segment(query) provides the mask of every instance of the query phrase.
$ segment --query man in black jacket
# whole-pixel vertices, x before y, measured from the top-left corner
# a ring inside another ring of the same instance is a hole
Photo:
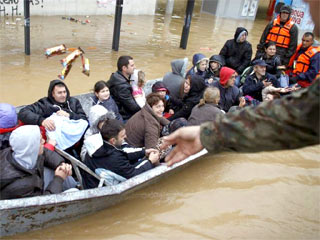
[[[251,60],[252,54],[252,47],[250,43],[246,40],[248,35],[248,31],[244,28],[242,27],[238,27],[234,35],[234,39],[227,40],[220,52],[221,53],[218,54],[223,56],[225,60],[225,66],[226,66],[233,69],[237,72],[238,75],[241,75],[245,68],[249,66]]]
[[[127,120],[137,112],[141,109],[136,102],[132,94],[133,89],[130,84],[130,76],[134,73],[135,65],[132,57],[128,56],[120,56],[118,60],[117,65],[118,71],[112,74],[107,84],[108,87],[112,96],[115,101],[124,120]]]
[[[267,65],[264,60],[258,59],[254,61],[253,62],[253,67],[254,73],[250,75],[248,75],[243,86],[243,95],[249,95],[255,99],[261,101],[262,101],[262,90],[266,87],[272,85],[277,88],[281,86],[280,85],[278,81],[275,77],[275,76],[270,74],[266,72],[266,65]]]
[[[87,153],[84,162],[94,173],[97,168],[102,168],[113,172],[127,179],[153,168],[159,161],[159,152],[154,149],[144,149],[137,151],[128,153],[120,149],[126,137],[126,131],[123,123],[115,119],[107,119],[102,124],[101,133],[103,140],[103,145],[90,157]],[[97,179],[85,172],[83,172],[84,187],[87,189],[97,187],[99,183]],[[146,155],[149,159],[142,160]]]
[[[36,102],[21,109],[18,115],[19,120],[26,124],[42,126],[51,131],[55,130],[55,125],[53,120],[47,119],[49,117],[54,113],[61,116],[65,116],[71,119],[77,120],[82,119],[87,120],[85,112],[83,110],[79,100],[73,97],[70,97],[70,93],[65,83],[59,80],[51,80],[48,90],[48,96],[41,99]]]

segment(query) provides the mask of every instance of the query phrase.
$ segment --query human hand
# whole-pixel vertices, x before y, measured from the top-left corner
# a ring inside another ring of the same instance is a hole
[[[64,116],[68,118],[70,117],[70,114],[63,110],[60,110],[55,113],[59,116]]]
[[[266,87],[272,85],[272,83],[267,81],[268,80],[266,80],[262,81],[262,82],[265,88]]]
[[[174,110],[172,109],[171,109],[168,111],[170,112],[168,113],[173,115],[174,114]]]
[[[153,152],[154,153],[160,152],[156,149],[150,148],[151,149],[146,149],[145,151],[145,155],[147,156],[151,155],[149,154]]]
[[[209,78],[208,81],[209,85],[210,84],[213,82],[213,78]]]
[[[152,164],[155,164],[159,162],[160,155],[159,151],[153,152],[155,151],[151,152],[150,153],[148,159],[150,160]]]
[[[166,156],[165,160],[169,166],[170,166],[177,162],[181,161],[190,156],[200,151],[204,148],[201,143],[200,138],[200,126],[193,126],[189,127],[184,127],[177,130],[168,136],[163,137],[163,143],[160,147],[162,150],[166,148],[171,145],[176,145],[170,153]]]
[[[40,124],[47,129],[49,131],[54,131],[55,129],[55,124],[53,120],[46,118],[48,119],[42,120],[44,121]]]
[[[72,174],[72,166],[69,164],[63,163],[57,167],[55,171],[55,176],[59,176],[60,177],[64,180],[69,176],[73,175]]]
[[[239,99],[240,103],[239,101],[239,107],[243,108],[245,106],[246,102],[245,97],[240,97]]]

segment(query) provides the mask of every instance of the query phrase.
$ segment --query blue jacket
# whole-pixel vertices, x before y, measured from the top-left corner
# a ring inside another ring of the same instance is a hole
[[[118,107],[116,103],[111,96],[106,100],[102,102],[101,103],[95,95],[91,97],[91,98],[94,104],[93,105],[99,104],[106,108],[108,111],[112,111],[115,115],[117,120],[123,121],[123,119],[119,111]]]
[[[192,62],[193,63],[193,67],[190,69],[188,71],[186,75],[186,79],[190,74],[191,76],[195,74],[200,76],[204,78],[206,74],[206,71],[200,71],[198,67],[197,66],[200,62],[201,60],[206,59],[205,55],[204,55],[200,53],[196,53],[198,54],[194,54]]]
[[[220,99],[219,104],[220,108],[226,112],[228,112],[231,107],[239,104],[240,91],[239,91],[238,87],[234,86],[228,88],[224,88],[218,81],[213,83],[213,86],[216,87],[220,90]]]

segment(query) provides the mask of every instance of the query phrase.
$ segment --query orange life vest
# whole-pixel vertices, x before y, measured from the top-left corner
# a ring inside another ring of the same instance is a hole
[[[273,22],[273,26],[270,30],[267,36],[266,41],[267,42],[272,41],[276,42],[276,46],[279,47],[284,48],[288,48],[290,43],[290,30],[294,24],[294,23],[291,18],[281,27],[280,24],[280,16],[278,16]]]
[[[292,67],[292,73],[296,76],[301,73],[308,71],[310,63],[310,59],[316,54],[320,52],[320,48],[319,46],[317,47],[311,46],[305,51],[298,56],[297,57],[298,53],[302,46],[302,44],[299,44],[295,53],[291,58],[289,63],[289,67]],[[305,81],[298,81],[298,82],[302,87],[306,87],[313,84]],[[320,74],[320,72],[318,72],[317,77],[316,75],[315,80]],[[295,61],[295,65],[294,63]]]

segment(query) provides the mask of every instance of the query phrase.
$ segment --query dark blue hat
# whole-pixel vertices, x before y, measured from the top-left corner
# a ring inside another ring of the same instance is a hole
[[[264,60],[260,59],[257,59],[253,61],[252,64],[254,66],[258,65],[261,66],[267,66],[266,62]]]

